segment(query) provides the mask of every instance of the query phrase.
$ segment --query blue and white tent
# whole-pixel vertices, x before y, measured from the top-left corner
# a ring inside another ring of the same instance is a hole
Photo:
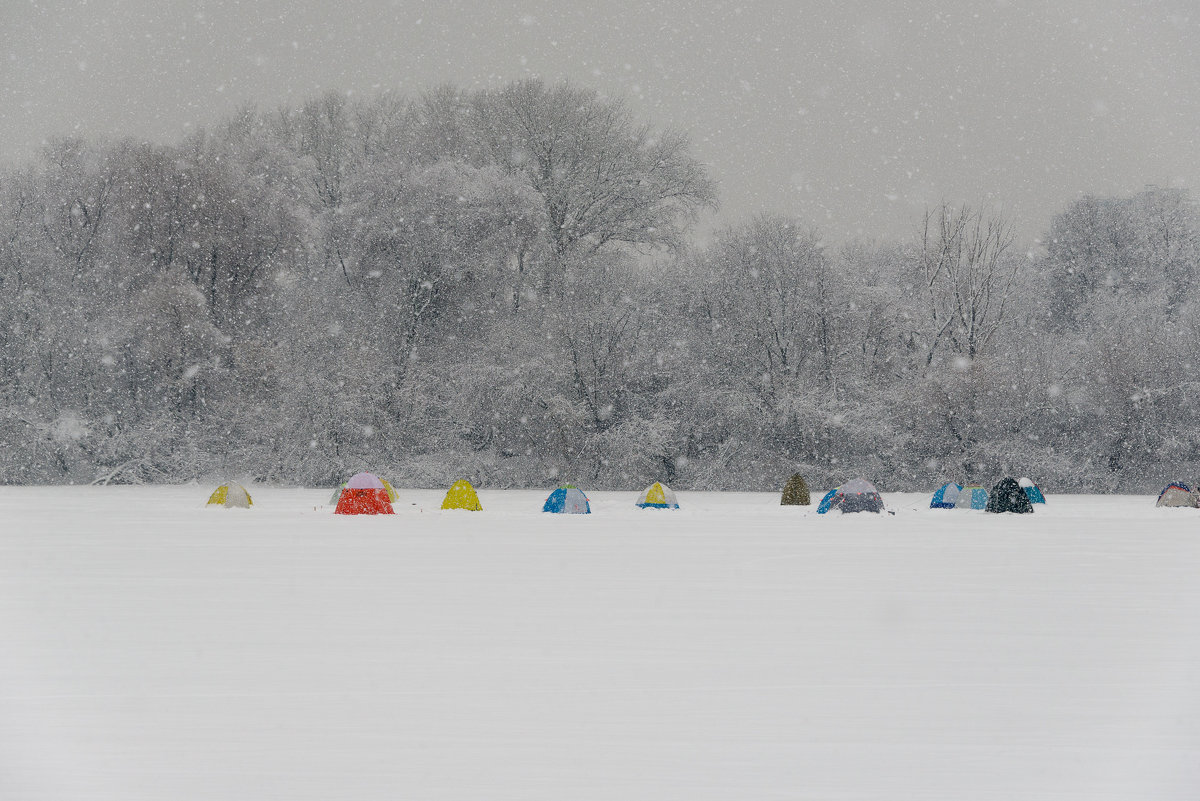
[[[1018,480],[1019,485],[1023,488],[1027,496],[1031,503],[1046,503],[1044,495],[1038,486],[1027,477],[1023,477]]]
[[[590,514],[590,505],[587,497],[581,490],[572,485],[565,485],[553,491],[546,500],[542,512],[565,514]]]
[[[963,488],[959,494],[954,508],[959,509],[971,509],[982,510],[986,509],[988,500],[988,492],[984,487],[976,485],[971,485]]]
[[[930,504],[930,508],[939,509],[953,509],[961,491],[962,487],[956,483],[947,483],[941,487],[934,493]]]

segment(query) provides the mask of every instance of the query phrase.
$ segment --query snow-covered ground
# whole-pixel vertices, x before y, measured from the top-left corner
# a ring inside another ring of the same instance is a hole
[[[403,491],[393,517],[349,518],[331,515],[328,489],[254,489],[254,510],[204,510],[209,488],[0,488],[0,799],[7,801],[275,801],[495,799],[656,799],[943,801],[1196,801],[1200,796],[1200,511],[1154,509],[1152,497],[1053,496],[1032,517],[925,509],[929,496],[884,494],[895,515],[815,515],[812,509],[781,508],[776,494],[681,494],[678,512],[634,509],[634,493],[593,493],[591,517],[541,515],[544,492],[480,492],[485,512],[441,512],[441,491]]]

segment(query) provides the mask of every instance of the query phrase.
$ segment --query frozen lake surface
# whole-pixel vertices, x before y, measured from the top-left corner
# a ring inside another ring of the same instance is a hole
[[[829,515],[778,506],[778,494],[680,493],[680,511],[637,510],[633,493],[592,493],[592,516],[542,515],[547,492],[480,492],[484,512],[441,512],[441,491],[402,491],[395,517],[332,516],[328,489],[255,489],[253,510],[203,509],[210,487],[154,488],[0,488],[0,799],[7,801],[275,801],[497,799],[679,799],[855,801],[1196,801],[1200,796],[1200,510],[1155,510],[1152,496],[1053,496],[1031,516],[928,510],[928,495],[883,495],[895,515]]]

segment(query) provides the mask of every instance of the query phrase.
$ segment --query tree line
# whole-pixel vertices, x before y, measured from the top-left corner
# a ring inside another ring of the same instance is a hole
[[[717,206],[717,189],[682,133],[640,124],[621,101],[572,85],[525,81],[494,90],[439,89],[413,99],[385,93],[357,100],[335,92],[271,112],[248,108],[178,144],[55,140],[33,164],[0,172],[0,483],[174,482],[225,477],[326,486],[366,467],[408,486],[441,486],[460,475],[496,487],[542,486],[569,479],[596,488],[633,488],[657,479],[692,489],[771,489],[796,470],[821,487],[861,474],[890,491],[1025,473],[1052,490],[1134,491],[1200,475],[1192,370],[1200,338],[1200,310],[1191,292],[1200,259],[1199,213],[1186,191],[1151,188],[1130,197],[1081,197],[1054,218],[1035,252],[1016,247],[1010,222],[992,210],[944,204],[915,221],[912,240],[829,243],[805,221],[769,214],[731,226],[701,247],[691,231],[699,213]]]

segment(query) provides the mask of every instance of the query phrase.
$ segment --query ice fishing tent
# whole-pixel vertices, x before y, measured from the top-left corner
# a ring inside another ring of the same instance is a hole
[[[252,506],[253,502],[247,490],[240,484],[232,482],[219,486],[210,496],[207,502],[207,506],[220,506],[224,508],[248,508]]]
[[[464,479],[459,479],[448,491],[442,505],[441,509],[460,509],[472,511],[481,511],[482,507],[477,494],[471,483]]]
[[[990,513],[1002,513],[1006,512],[1019,513],[1030,513],[1034,511],[1028,496],[1017,480],[1011,477],[1005,477],[995,484],[990,492],[986,506],[986,511]]]
[[[963,487],[955,483],[947,483],[941,487],[933,494],[929,508],[940,509],[953,509]]]
[[[1157,507],[1195,507],[1200,506],[1200,495],[1187,484],[1180,482],[1175,482],[1165,487],[1160,494],[1156,503]]]
[[[543,507],[543,512],[565,514],[590,514],[590,505],[587,497],[579,488],[568,484],[553,491],[547,499]]]
[[[339,493],[334,514],[352,515],[363,514],[394,514],[387,490],[382,481],[376,476],[368,472],[360,472],[349,479]]]
[[[784,488],[781,498],[781,505],[799,505],[806,506],[811,504],[811,498],[808,486],[803,476],[797,473],[791,476]]]
[[[864,479],[858,478],[845,483],[832,492],[828,506],[823,510],[819,508],[818,513],[826,513],[834,509],[840,509],[843,513],[872,512],[878,513],[882,512],[884,507],[880,494],[872,484]],[[822,500],[822,507],[826,503]]]
[[[1026,477],[1021,477],[1018,482],[1025,492],[1031,503],[1038,503],[1045,504],[1045,498],[1039,486]]]
[[[988,491],[984,487],[977,485],[969,485],[962,488],[955,502],[954,508],[959,509],[972,509],[981,510],[986,509],[989,499]]]
[[[834,498],[837,493],[837,488],[830,490],[824,495],[819,503],[817,510],[818,514],[824,514],[828,512],[832,504]]]
[[[679,508],[679,504],[673,491],[664,484],[657,482],[645,489],[638,499],[636,505],[641,508],[650,508],[673,509]]]

